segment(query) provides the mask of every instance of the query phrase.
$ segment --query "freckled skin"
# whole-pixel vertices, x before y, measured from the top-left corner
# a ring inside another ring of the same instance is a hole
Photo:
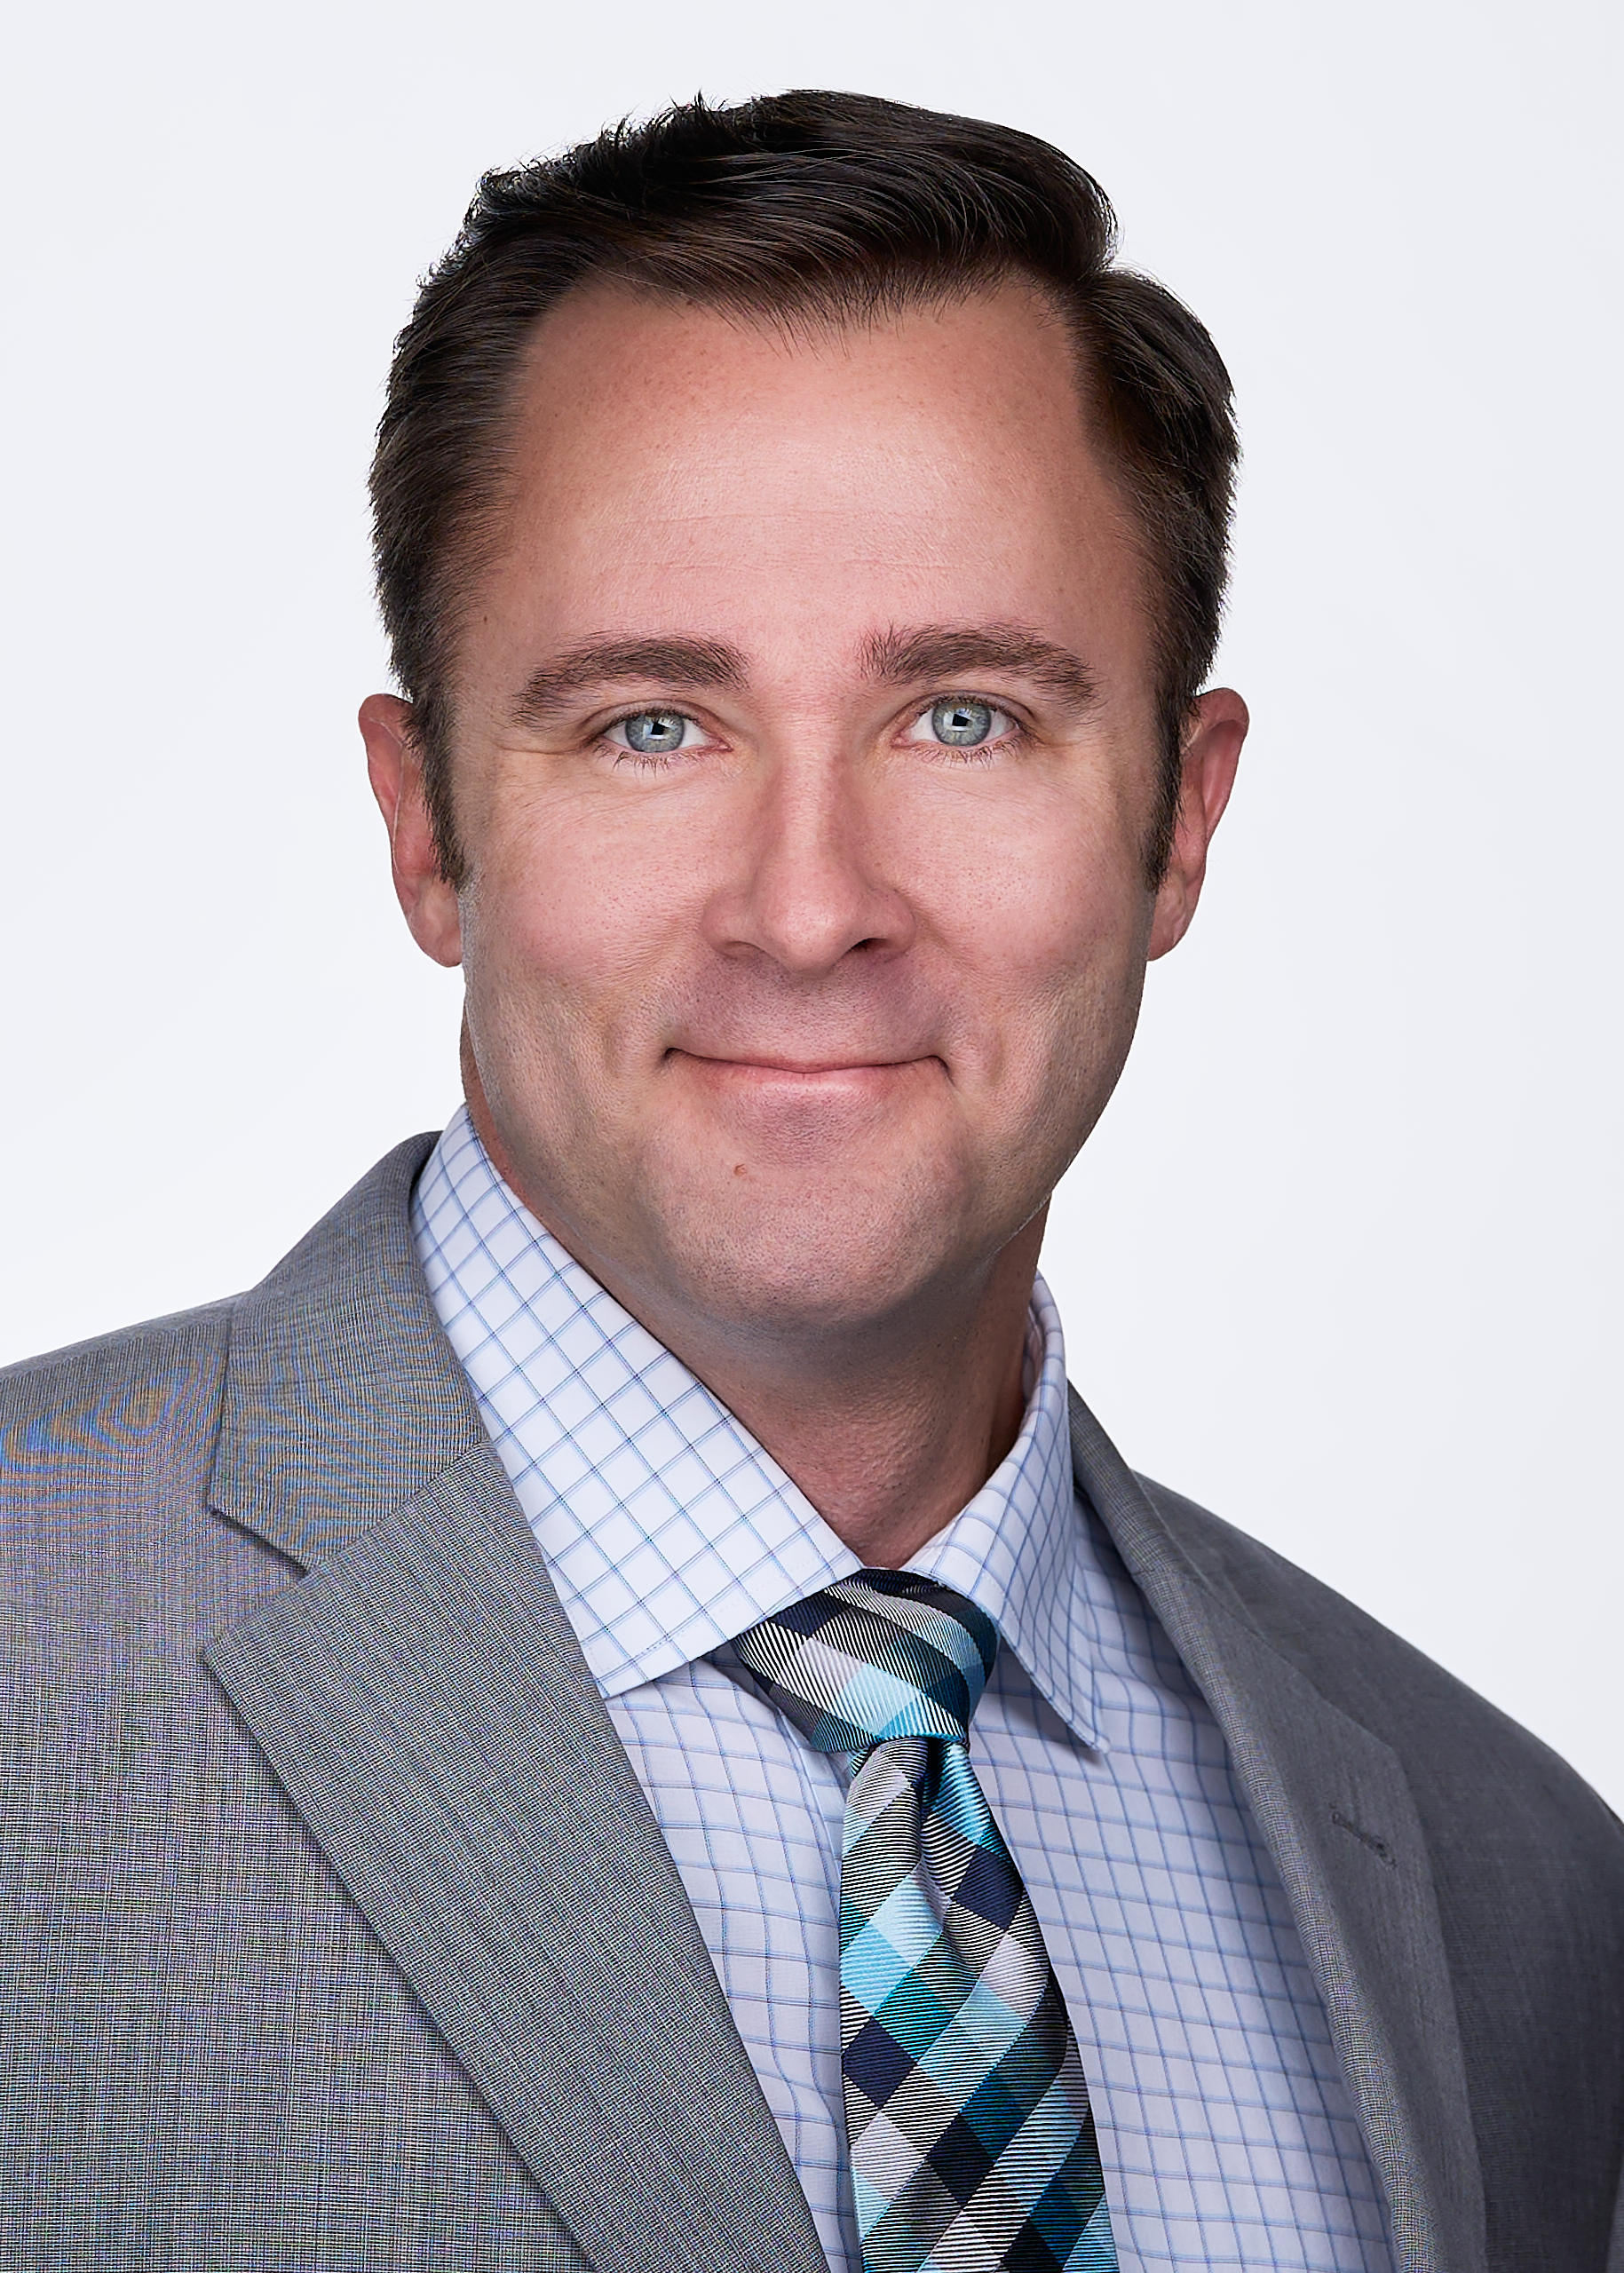
[[[459,894],[437,875],[402,704],[374,696],[361,714],[403,906],[424,951],[466,970],[465,1081],[474,1117],[503,1171],[558,1237],[740,1414],[868,1560],[903,1560],[983,1482],[1018,1425],[1021,1323],[1050,1192],[1109,1097],[1132,1036],[1146,960],[1170,948],[1189,922],[1246,726],[1238,696],[1207,695],[1188,746],[1177,849],[1159,893],[1143,877],[1158,762],[1143,566],[1123,506],[1091,447],[1065,336],[1037,297],[1017,288],[811,340],[598,287],[570,297],[539,327],[516,407],[504,538],[470,606],[459,657],[454,799],[469,872]],[[1079,660],[1093,684],[1087,700],[1019,667],[979,664],[947,681],[875,677],[876,641],[921,627],[1013,629]],[[731,683],[696,685],[661,670],[583,685],[542,717],[521,717],[521,694],[537,669],[591,642],[700,641],[736,659]],[[986,706],[996,730],[974,748],[945,746],[931,725],[932,705],[953,696]],[[639,752],[627,718],[681,713],[681,747]]]

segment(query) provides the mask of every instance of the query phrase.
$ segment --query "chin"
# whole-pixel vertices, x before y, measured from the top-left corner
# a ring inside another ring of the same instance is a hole
[[[661,1214],[661,1242],[672,1281],[686,1282],[690,1300],[714,1318],[778,1335],[825,1335],[841,1328],[858,1332],[924,1300],[944,1274],[963,1275],[967,1250],[981,1243],[939,1192],[925,1206],[918,1191],[874,1192],[847,1176],[779,1196],[757,1190],[714,1195],[690,1192]]]

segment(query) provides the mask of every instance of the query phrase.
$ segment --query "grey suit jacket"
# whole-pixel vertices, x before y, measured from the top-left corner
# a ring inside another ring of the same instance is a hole
[[[8,1642],[0,1707],[0,2268],[221,2269],[537,2269],[537,2273],[820,2273],[812,2223],[668,1855],[435,1318],[408,1235],[408,1193],[429,1140],[393,1152],[250,1295],[13,1368],[0,1382],[0,1471]],[[1405,2273],[1596,2273],[1624,2266],[1614,2213],[1624,2142],[1624,1830],[1562,1762],[1406,1645],[1270,1551],[1127,1469],[1079,1402],[1073,1437],[1078,1479],[1214,1708],[1282,1875],[1389,2205]]]

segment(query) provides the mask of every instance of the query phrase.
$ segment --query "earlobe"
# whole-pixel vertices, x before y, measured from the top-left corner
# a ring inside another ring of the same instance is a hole
[[[461,963],[460,913],[456,891],[442,872],[419,758],[411,733],[411,706],[398,697],[381,693],[369,696],[360,709],[359,722],[367,752],[369,781],[390,838],[394,888],[409,929],[423,951],[447,968]]]
[[[1232,689],[1220,688],[1205,693],[1196,704],[1184,747],[1179,809],[1172,851],[1158,895],[1148,954],[1153,961],[1176,946],[1192,922],[1203,886],[1208,846],[1229,801],[1249,721],[1246,702]]]

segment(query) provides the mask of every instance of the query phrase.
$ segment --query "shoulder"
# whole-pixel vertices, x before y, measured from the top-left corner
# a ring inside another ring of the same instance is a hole
[[[78,1476],[123,1471],[162,1457],[183,1465],[211,1454],[233,1339],[277,1342],[279,1329],[335,1312],[330,1338],[340,1342],[359,1306],[398,1303],[403,1283],[421,1300],[408,1218],[411,1187],[435,1139],[422,1135],[400,1144],[366,1174],[255,1288],[189,1311],[162,1317],[0,1368],[0,1500]],[[267,1394],[281,1345],[262,1354],[256,1390]],[[281,1392],[297,1402],[297,1366],[283,1361]]]
[[[215,1445],[234,1302],[225,1301],[120,1330],[0,1369],[0,1534],[9,1563],[58,1539],[61,1553],[84,1552],[87,1525],[115,1518],[135,1523],[152,1504],[195,1500],[205,1491]]]
[[[236,1297],[139,1324],[0,1368],[0,1491],[61,1461],[72,1466],[126,1458],[134,1447],[170,1437],[212,1409],[218,1398]]]
[[[410,1191],[434,1138],[408,1138],[368,1172],[256,1287],[218,1302],[126,1328],[0,1369],[0,1604],[32,1635],[63,1619],[87,1631],[188,1621],[191,1602],[234,1600],[276,1550],[234,1524],[235,1500],[217,1501],[227,1453],[279,1455],[295,1469],[289,1489],[336,1492],[353,1514],[356,1444],[440,1442],[432,1427],[448,1407],[465,1431],[471,1406],[465,1382],[439,1334],[409,1227]]]
[[[266,1556],[211,1517],[210,1499],[234,1303],[226,1302],[144,1323],[7,1367],[0,1376],[0,1690],[7,1712],[93,1688],[118,1694],[194,1680],[194,1639],[229,1618],[238,1600],[265,1582]]]
[[[1140,1476],[1137,1480],[1202,1584],[1305,1676],[1327,1700],[1390,1746],[1402,1762],[1425,1814],[1533,1849],[1554,1840],[1572,1857],[1575,1843],[1591,1851],[1624,1894],[1624,1826],[1585,1781],[1548,1746],[1403,1637],[1278,1552],[1163,1485]]]

